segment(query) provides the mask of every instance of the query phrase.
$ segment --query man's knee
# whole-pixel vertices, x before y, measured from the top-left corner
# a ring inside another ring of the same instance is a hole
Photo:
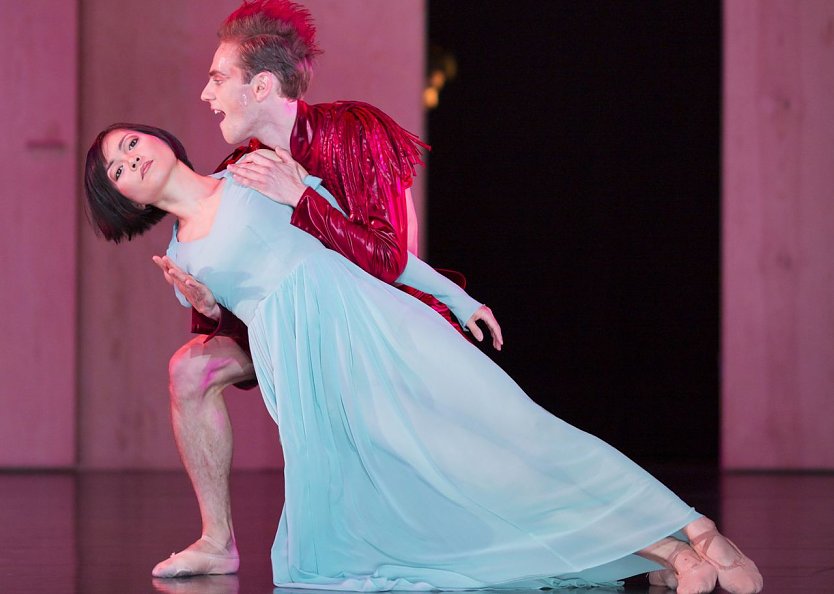
[[[204,337],[195,337],[176,351],[169,361],[169,373],[171,397],[176,402],[184,402],[198,401],[206,397],[210,392],[219,391],[232,384],[253,378],[254,374],[251,359],[234,341],[224,337],[216,337],[206,343]]]
[[[178,349],[171,358],[169,362],[169,386],[172,399],[176,401],[184,401],[200,399],[206,391],[199,388],[205,384],[206,365],[203,357],[197,356],[198,350],[191,341]]]

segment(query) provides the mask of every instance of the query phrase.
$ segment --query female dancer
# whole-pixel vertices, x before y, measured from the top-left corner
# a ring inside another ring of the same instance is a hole
[[[213,291],[218,301],[247,323],[256,371],[267,408],[280,427],[285,460],[285,503],[272,552],[274,583],[279,586],[353,590],[513,588],[603,584],[663,567],[651,579],[686,594],[713,591],[717,579],[727,591],[739,594],[760,592],[763,582],[755,564],[701,516],[641,468],[604,442],[559,420],[532,402],[504,372],[423,304],[373,278],[289,223],[291,209],[235,182],[224,174],[204,178],[189,169],[183,147],[171,134],[154,128],[121,124],[100,133],[87,155],[85,184],[92,221],[107,236],[130,237],[151,227],[168,211],[177,218],[167,256]]]

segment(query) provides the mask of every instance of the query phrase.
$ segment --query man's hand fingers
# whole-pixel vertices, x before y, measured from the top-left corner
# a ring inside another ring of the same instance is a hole
[[[289,152],[285,151],[282,149],[271,150],[265,149],[258,149],[252,154],[267,160],[277,162],[284,162],[284,159],[278,151],[281,150],[289,157]]]
[[[230,165],[229,170],[233,175],[238,176],[244,175],[249,176],[265,176],[269,174],[272,168],[273,168],[280,164],[274,162],[271,164],[247,163],[236,165]]]
[[[234,180],[242,185],[251,187],[257,184],[263,185],[263,175],[258,174],[254,174],[250,171],[244,170],[236,167],[234,170],[230,170]]]
[[[248,154],[236,163],[239,165],[247,164],[249,163],[263,165],[267,165],[270,163],[278,163],[282,162],[278,155],[273,150],[260,149]]]
[[[269,196],[269,185],[277,173],[275,169],[280,163],[269,161],[270,165],[263,165],[251,163],[235,166],[230,169],[233,179],[242,185],[255,189]]]
[[[255,162],[257,158],[257,151],[254,152],[246,153],[239,158],[234,164],[235,165],[239,166],[244,164],[251,163]]]
[[[279,160],[284,163],[289,163],[294,161],[289,151],[279,147],[275,147],[273,155]]]

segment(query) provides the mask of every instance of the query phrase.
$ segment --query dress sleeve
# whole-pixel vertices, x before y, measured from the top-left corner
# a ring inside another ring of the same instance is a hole
[[[292,224],[316,237],[327,247],[340,253],[380,280],[391,283],[402,273],[408,259],[407,244],[407,215],[405,192],[411,184],[416,165],[421,164],[420,149],[426,147],[417,137],[403,129],[384,113],[366,104],[351,103],[339,111],[327,132],[329,136],[325,166],[329,171],[320,172],[325,179],[339,184],[344,191],[349,216],[343,216],[326,200],[312,192],[305,192],[293,213]]]
[[[455,316],[464,330],[466,323],[482,304],[474,299],[458,284],[436,270],[413,254],[409,252],[407,264],[403,272],[395,282],[399,284],[407,285],[434,296],[439,301],[447,306]]]
[[[407,255],[407,263],[402,273],[393,283],[399,285],[407,285],[424,293],[431,295],[450,309],[463,327],[466,323],[482,304],[473,299],[464,289],[465,285],[465,278],[461,274],[454,271],[443,271],[447,274],[439,272],[410,252]],[[335,198],[322,184],[322,179],[309,175],[304,180],[306,187],[305,193],[310,192],[316,194],[319,199],[324,199],[330,206],[333,211],[332,216],[345,217]]]

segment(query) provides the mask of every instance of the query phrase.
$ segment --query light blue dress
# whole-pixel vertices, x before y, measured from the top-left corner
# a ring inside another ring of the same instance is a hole
[[[211,288],[219,301],[247,323],[257,376],[267,408],[279,426],[285,461],[285,502],[272,552],[274,582],[278,586],[366,591],[580,586],[607,583],[659,567],[633,554],[701,516],[664,486],[608,444],[558,419],[531,401],[512,379],[426,305],[372,277],[290,223],[291,210],[227,178],[213,227],[205,238],[180,244],[175,232],[167,253],[183,268]]]

